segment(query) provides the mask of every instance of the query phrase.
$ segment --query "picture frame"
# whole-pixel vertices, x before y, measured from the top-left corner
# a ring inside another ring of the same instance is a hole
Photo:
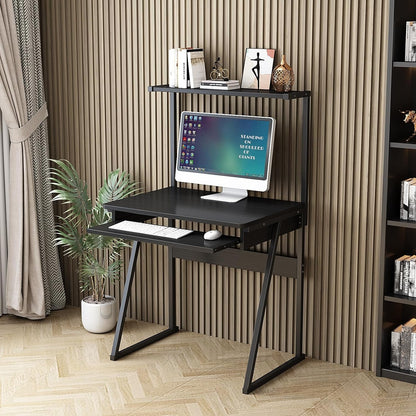
[[[242,77],[241,88],[245,88],[263,90],[269,90],[273,68],[274,61],[275,49],[246,48]]]

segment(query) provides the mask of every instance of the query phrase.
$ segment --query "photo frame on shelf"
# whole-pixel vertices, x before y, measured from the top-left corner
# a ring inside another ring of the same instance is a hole
[[[246,48],[242,79],[241,88],[246,88],[262,90],[269,90],[270,86],[271,78],[273,67],[275,50],[273,49]]]

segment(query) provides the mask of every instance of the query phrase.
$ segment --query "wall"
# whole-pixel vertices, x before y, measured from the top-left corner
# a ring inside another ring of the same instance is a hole
[[[104,175],[118,167],[128,170],[146,191],[169,185],[168,136],[168,96],[158,93],[148,93],[147,86],[167,82],[167,50],[172,47],[198,46],[204,48],[209,66],[219,55],[233,78],[241,78],[245,47],[268,47],[276,49],[277,62],[284,52],[296,75],[295,88],[312,90],[309,208],[309,222],[306,241],[305,318],[305,351],[309,356],[368,369],[375,368],[375,339],[379,272],[377,266],[380,216],[384,97],[386,70],[386,34],[388,1],[376,0],[331,1],[281,0],[138,1],[132,0],[41,0],[43,55],[48,95],[51,156],[71,160],[95,193]],[[182,328],[249,343],[261,282],[260,274],[183,261],[178,287],[185,299],[179,310]],[[186,97],[180,105],[184,109],[274,115],[277,119],[277,135],[272,187],[267,196],[285,199],[298,198],[300,120],[301,105],[253,99]],[[133,318],[165,323],[167,310],[166,251],[162,247],[145,247],[138,271],[147,275],[135,283],[129,313]],[[281,277],[274,277],[261,344],[291,352],[293,343],[292,324],[295,312],[293,303],[294,281]],[[73,265],[64,260],[66,287],[71,304],[79,304],[80,297]],[[278,251],[290,254],[294,252],[294,236],[282,238]],[[120,296],[121,285],[114,290]]]

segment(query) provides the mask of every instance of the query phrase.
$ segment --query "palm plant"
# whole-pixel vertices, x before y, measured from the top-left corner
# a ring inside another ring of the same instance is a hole
[[[91,227],[109,222],[112,216],[104,207],[105,203],[127,197],[136,191],[135,183],[131,181],[128,173],[115,170],[110,173],[99,191],[94,206],[88,194],[86,182],[82,181],[72,164],[66,160],[52,160],[57,166],[51,168],[51,178],[53,201],[61,201],[67,208],[59,219],[59,223],[56,230],[57,234],[56,243],[64,247],[64,254],[78,261],[80,285],[81,292],[91,292],[91,302],[102,302],[104,298],[104,292],[107,282],[114,283],[118,278],[122,264],[121,249],[129,245],[121,240],[96,234],[90,234],[86,231]]]

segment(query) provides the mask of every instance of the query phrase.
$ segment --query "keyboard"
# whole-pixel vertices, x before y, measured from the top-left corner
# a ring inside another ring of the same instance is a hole
[[[139,222],[125,220],[111,226],[109,228],[117,230],[135,233],[167,238],[178,239],[193,232],[192,230],[183,229],[172,227],[163,226]]]

